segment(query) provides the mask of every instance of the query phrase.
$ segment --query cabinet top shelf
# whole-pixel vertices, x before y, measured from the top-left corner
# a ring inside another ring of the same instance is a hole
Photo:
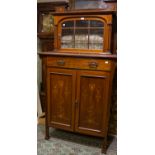
[[[113,59],[117,59],[117,55],[115,54],[111,54],[107,53],[103,54],[93,53],[90,54],[89,52],[89,54],[85,53],[74,52],[70,53],[69,51],[69,53],[65,52],[60,52],[56,50],[52,51],[48,52],[49,51],[45,52],[39,52],[37,53],[41,56],[65,56],[76,57],[80,57],[95,58],[102,58]]]
[[[115,2],[107,2],[105,3],[109,6],[107,8],[103,9],[75,9],[67,10],[63,12],[54,12],[53,15],[63,16],[64,15],[97,15],[101,14],[99,15],[104,14],[116,14],[117,8],[117,3]]]
[[[116,9],[111,10],[107,10],[99,9],[97,10],[76,10],[61,12],[54,12],[53,15],[63,16],[66,15],[98,15],[101,14],[99,15],[104,14],[116,14]]]

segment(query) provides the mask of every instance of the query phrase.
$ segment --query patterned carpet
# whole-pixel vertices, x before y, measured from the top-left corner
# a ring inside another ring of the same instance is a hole
[[[101,145],[103,140],[99,138],[88,136],[77,134],[60,130],[56,129],[50,128],[50,139],[45,141],[44,136],[45,129],[44,125],[38,125],[38,129],[37,136],[38,137],[37,144],[37,155],[103,155],[105,154],[101,154]],[[117,153],[117,140],[115,137],[111,142],[111,143],[107,151],[107,155],[116,155]]]

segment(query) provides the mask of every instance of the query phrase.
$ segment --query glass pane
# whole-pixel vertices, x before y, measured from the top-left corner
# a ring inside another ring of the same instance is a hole
[[[77,20],[76,23],[76,27],[88,27],[88,21],[86,20]]]
[[[42,32],[49,32],[53,31],[54,27],[54,20],[53,15],[49,14],[42,14],[42,20],[43,18],[42,25]]]
[[[61,48],[68,48],[85,49],[98,50],[102,50],[103,48],[103,42],[104,28],[104,24],[102,21],[96,20],[77,20],[73,21],[67,21],[62,23],[62,27],[61,44]]]
[[[96,20],[91,20],[90,23],[90,27],[104,27],[104,23],[100,21]]]
[[[88,49],[88,29],[76,29],[75,32],[75,48],[82,49]]]
[[[74,21],[67,21],[62,23],[62,28],[69,27],[74,27]]]
[[[70,29],[62,29],[61,44],[61,48],[74,48],[74,30]]]
[[[103,49],[103,29],[90,29],[89,42],[89,49],[97,49],[100,50],[98,49]]]

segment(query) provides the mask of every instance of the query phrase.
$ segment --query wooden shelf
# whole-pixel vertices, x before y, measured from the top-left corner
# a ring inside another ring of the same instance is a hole
[[[38,33],[37,36],[42,39],[50,38],[54,38],[53,34],[54,36],[53,32],[40,32],[42,33]]]
[[[66,53],[68,52],[62,52],[54,50],[55,51],[47,52],[49,51],[45,52],[39,52],[37,53],[41,56],[65,56],[76,57],[80,57],[95,58],[105,58],[109,59],[107,58],[112,59],[117,59],[117,55],[115,54],[110,54],[106,53],[104,54],[105,53],[101,54],[93,53],[95,54],[90,53],[92,54],[88,53],[90,54],[86,53],[76,53],[75,51],[71,53],[71,52]]]

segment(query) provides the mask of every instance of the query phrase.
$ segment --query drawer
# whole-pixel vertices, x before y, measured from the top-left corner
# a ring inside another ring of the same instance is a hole
[[[111,64],[112,62],[110,60],[102,59],[83,58],[79,58],[65,57],[48,57],[47,60],[47,66],[57,67],[62,68],[69,68],[78,69],[95,70],[107,70],[107,71],[111,70]]]

